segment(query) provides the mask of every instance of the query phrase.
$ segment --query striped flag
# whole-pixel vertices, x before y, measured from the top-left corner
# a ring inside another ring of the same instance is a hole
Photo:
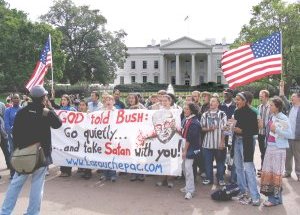
[[[282,57],[281,36],[281,32],[276,32],[271,35],[260,40],[252,44],[245,45],[235,49],[225,52],[222,57],[222,68],[223,74],[231,89],[248,84],[262,78],[270,75],[279,74],[282,72]]]
[[[30,91],[32,87],[36,86],[37,85],[43,85],[44,83],[44,78],[47,73],[48,67],[51,67],[52,63],[52,56],[51,43],[50,34],[49,37],[46,42],[45,46],[40,55],[39,61],[37,63],[32,75],[30,79],[26,85],[26,88]]]

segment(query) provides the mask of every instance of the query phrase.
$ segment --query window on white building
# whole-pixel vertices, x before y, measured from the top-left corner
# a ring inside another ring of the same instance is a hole
[[[190,85],[190,81],[189,80],[185,80],[185,85],[188,86]]]
[[[147,61],[143,61],[143,69],[147,69]]]
[[[221,68],[221,60],[219,58],[217,61],[217,68]]]
[[[154,69],[158,69],[159,67],[159,65],[158,60],[155,60],[154,63]]]
[[[147,83],[147,76],[143,76],[143,83]]]
[[[221,84],[222,77],[220,76],[222,75],[218,75],[217,78],[217,83],[220,84]]]
[[[174,85],[176,84],[176,78],[177,77],[173,76],[171,78],[171,84]]]
[[[154,83],[157,84],[158,84],[158,76],[154,76]]]
[[[123,85],[124,85],[124,76],[120,76],[120,84]]]
[[[136,77],[135,76],[131,76],[131,82],[133,85],[136,81]]]
[[[136,68],[135,61],[131,61],[131,69],[135,69]]]

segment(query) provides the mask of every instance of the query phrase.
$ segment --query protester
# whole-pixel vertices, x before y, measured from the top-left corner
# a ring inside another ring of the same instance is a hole
[[[204,139],[202,145],[204,155],[205,165],[206,179],[202,183],[206,185],[213,183],[213,161],[215,157],[217,166],[217,181],[220,186],[225,186],[224,175],[224,169],[225,165],[226,153],[224,138],[223,129],[226,125],[227,121],[227,117],[225,113],[218,108],[220,104],[219,100],[214,97],[210,99],[210,109],[202,115],[201,120],[201,131],[205,132]]]
[[[278,97],[274,97],[276,98],[271,99],[270,106],[270,111],[272,116],[268,122],[267,127],[267,145],[266,152],[263,164],[261,176],[261,193],[268,196],[268,200],[262,204],[267,207],[274,206],[282,203],[282,177],[284,173],[285,164],[286,156],[286,148],[289,148],[288,138],[291,138],[292,134],[291,126],[288,118],[282,113],[283,107],[283,101]]]
[[[260,175],[264,158],[266,147],[266,129],[268,121],[270,117],[270,106],[268,101],[269,99],[269,91],[265,90],[261,90],[259,94],[259,98],[261,103],[258,107],[259,117],[259,130],[258,139],[259,147],[261,155],[261,168],[258,172],[258,175]]]
[[[148,108],[151,110],[157,110],[161,109],[161,104],[162,96],[167,94],[168,93],[164,90],[159,90],[157,94],[158,95],[157,100],[159,101]]]
[[[201,98],[201,93],[198,91],[193,91],[191,95],[192,95],[193,102],[200,107],[201,107],[201,100],[200,102]]]
[[[180,190],[185,193],[185,199],[191,199],[195,192],[195,185],[193,169],[193,165],[194,159],[200,152],[200,124],[197,115],[199,111],[197,105],[193,103],[187,103],[184,108],[184,114],[185,116],[183,124],[182,137],[186,140],[185,145],[183,152],[183,166],[185,178],[185,187]]]
[[[21,108],[20,103],[20,98],[18,94],[13,94],[12,97],[12,104],[13,106],[6,109],[5,112],[4,119],[5,125],[5,129],[8,136],[8,143],[10,156],[11,156],[14,150],[14,146],[13,141],[12,132],[14,124],[15,117],[18,112]],[[10,173],[11,179],[12,179],[15,172],[11,167],[10,172]]]
[[[50,128],[57,129],[63,124],[54,111],[45,107],[45,96],[47,95],[47,91],[41,86],[36,86],[31,89],[30,94],[32,98],[33,102],[28,104],[28,105],[17,113],[13,129],[13,137],[14,147],[24,148],[36,142],[40,142],[46,158],[46,162],[39,168],[32,173],[31,189],[29,199],[29,203],[26,214],[35,215],[40,214],[40,211],[46,172],[47,170],[47,166],[52,163],[51,151],[52,149]],[[29,175],[16,173],[13,178],[8,188],[0,213],[2,215],[6,215],[11,214],[15,206],[18,197],[21,190]]]
[[[284,83],[282,80],[280,83],[280,96],[283,100],[288,113],[288,116],[291,124],[292,134],[291,138],[289,140],[289,147],[287,150],[285,169],[285,172],[284,177],[289,178],[287,177],[291,177],[293,160],[294,157],[295,167],[295,171],[297,178],[297,179],[300,183],[300,93],[293,93],[291,97],[291,104],[289,103],[287,99],[284,95]]]
[[[6,99],[5,107],[8,108],[12,107],[13,106],[11,102],[11,98],[9,95]]]
[[[51,105],[56,109],[68,111],[76,111],[76,109],[75,108],[71,106],[71,101],[70,97],[66,94],[63,94],[61,98],[60,105],[55,104],[54,99],[55,98],[51,98]],[[72,172],[72,167],[62,166],[60,168],[61,173],[59,177],[70,177]]]
[[[115,101],[114,102],[114,97],[110,95],[106,95],[104,99],[104,105],[102,109],[104,111],[113,111],[117,109],[114,107]],[[116,171],[112,170],[103,170],[103,176],[99,179],[102,180],[110,180],[111,182],[115,182],[117,178],[117,176]]]
[[[10,167],[10,154],[8,146],[8,136],[5,129],[4,115],[5,113],[5,104],[1,102],[0,103],[0,144],[2,151],[4,155],[7,168],[8,170]]]
[[[114,105],[116,109],[125,109],[125,105],[120,99],[120,90],[116,89],[114,89],[113,92],[113,96],[115,101],[115,105]]]
[[[100,96],[98,92],[97,91],[93,91],[92,93],[91,91],[91,102],[88,103],[88,110],[89,112],[93,112],[95,111],[102,110],[100,109],[104,106],[103,105],[99,100]]]
[[[254,152],[254,135],[257,135],[258,131],[257,114],[249,107],[246,95],[244,92],[236,94],[236,102],[237,108],[234,113],[234,118],[236,122],[234,130],[235,134],[234,155],[234,164],[236,169],[237,179],[237,183],[240,189],[240,194],[236,198],[243,204],[248,204],[252,203],[253,206],[257,206],[260,205],[260,196],[257,189],[257,184],[256,180],[255,167],[253,162]],[[250,196],[247,195],[249,191]]]
[[[138,96],[134,93],[130,93],[127,98],[127,101],[128,105],[127,109],[146,109],[143,105],[139,103],[139,101]],[[130,182],[131,181],[137,181],[135,180],[144,181],[145,179],[145,175],[143,174],[131,174]]]

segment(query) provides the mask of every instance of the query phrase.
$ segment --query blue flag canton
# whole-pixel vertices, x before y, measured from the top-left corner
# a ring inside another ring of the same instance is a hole
[[[256,42],[250,45],[253,52],[255,58],[258,58],[270,56],[274,55],[281,54],[281,37],[280,32],[276,32],[271,35]]]
[[[47,53],[50,52],[50,48],[49,39],[47,39],[45,46],[41,53],[40,57],[40,61],[44,64],[46,64],[47,58]]]

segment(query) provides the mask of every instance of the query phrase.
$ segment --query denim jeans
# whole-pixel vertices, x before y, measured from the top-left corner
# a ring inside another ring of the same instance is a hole
[[[185,159],[183,163],[185,179],[185,183],[186,183],[185,187],[186,193],[194,193],[195,191],[194,177],[193,170],[193,159]]]
[[[40,210],[41,202],[43,195],[43,191],[45,179],[45,175],[47,170],[47,167],[42,167],[38,169],[32,174],[31,187],[29,199],[29,204],[27,210],[26,215],[36,215],[40,214]],[[13,178],[8,188],[0,213],[0,215],[10,215],[12,212],[14,208],[19,194],[21,190],[29,175],[20,174],[16,173]]]
[[[11,157],[14,150],[13,141],[12,134],[8,134],[8,148],[10,155]]]
[[[116,176],[116,171],[112,170],[103,170],[103,173],[106,178],[106,179],[110,180],[111,179],[116,179],[117,175]]]
[[[270,196],[268,197],[268,201],[276,205],[278,204],[282,204],[282,191],[276,196]]]
[[[235,140],[234,149],[234,161],[235,169],[237,177],[237,183],[240,189],[241,193],[245,193],[247,190],[246,178],[245,176],[244,165],[243,146],[243,142],[241,137],[236,136]]]
[[[260,199],[260,195],[257,188],[256,174],[255,167],[253,162],[244,162],[245,172],[246,179],[248,187],[248,190],[251,196],[252,200],[255,200]]]
[[[226,150],[212,149],[203,148],[204,154],[205,163],[206,169],[205,167],[206,175],[206,179],[211,180],[209,181],[213,182],[213,158],[217,159],[216,160],[217,166],[217,181],[224,180],[225,164],[226,154]]]

